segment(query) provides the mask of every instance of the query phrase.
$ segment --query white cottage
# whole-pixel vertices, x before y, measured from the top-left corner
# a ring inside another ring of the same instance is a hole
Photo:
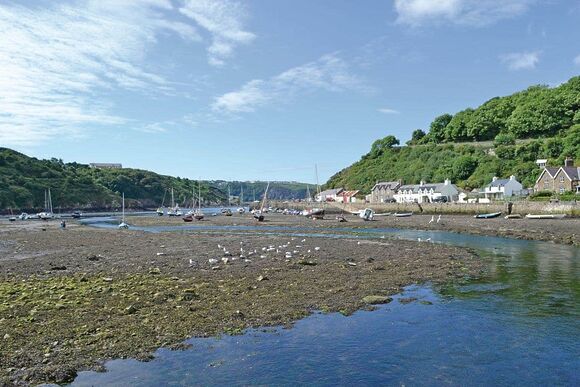
[[[498,179],[497,177],[493,177],[492,182],[484,187],[485,198],[491,200],[499,200],[509,197],[523,194],[523,188],[522,184],[517,181],[515,176],[511,175],[509,179]]]
[[[410,185],[404,185],[400,186],[396,194],[393,196],[398,203],[410,203],[414,202],[419,203],[458,201],[459,189],[447,179],[442,183],[426,183],[422,180],[420,184]]]

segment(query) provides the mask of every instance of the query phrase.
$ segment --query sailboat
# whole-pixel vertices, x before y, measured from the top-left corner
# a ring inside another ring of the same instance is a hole
[[[38,217],[43,220],[47,220],[52,219],[54,218],[50,187],[45,192],[45,211],[38,214]]]
[[[240,198],[239,202],[240,206],[237,210],[238,213],[241,214],[245,213],[244,203],[243,194],[243,184],[241,184],[241,191]]]
[[[264,195],[260,209],[255,211],[254,212],[253,217],[258,221],[263,221],[264,219],[264,208],[267,198],[270,182],[268,182]]]
[[[186,213],[182,218],[184,222],[192,222],[194,218],[193,216],[195,211],[194,212],[195,204],[195,191],[196,190],[192,189],[192,205],[191,210]]]
[[[232,216],[231,205],[231,192],[229,184],[228,187],[228,206],[227,208],[223,208],[222,211],[221,211],[224,216]]]
[[[167,192],[167,189],[165,189],[164,194],[163,201],[162,199],[162,204],[156,211],[156,212],[159,216],[163,216],[165,212],[164,204]]]
[[[204,217],[204,214],[201,209],[201,181],[198,181],[198,208],[194,214],[194,218],[199,221],[200,219],[201,221]]]
[[[122,220],[120,224],[118,226],[119,229],[128,229],[129,227],[130,226],[126,223],[125,222],[125,206],[124,191],[122,194]]]
[[[321,208],[312,207],[314,208],[307,209],[302,212],[302,216],[303,215],[309,218],[316,219],[323,219],[325,212],[324,207],[319,207]],[[318,175],[317,166],[315,163],[315,169],[317,188],[317,194],[320,198],[320,187],[318,179]],[[309,190],[307,185],[308,194],[309,194]]]
[[[174,199],[174,190],[172,187],[171,192],[171,207],[167,212],[168,216],[180,216],[182,215],[182,211],[180,210],[179,205],[176,205]]]

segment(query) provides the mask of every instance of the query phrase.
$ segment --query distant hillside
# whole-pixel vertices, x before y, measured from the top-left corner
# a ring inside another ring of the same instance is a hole
[[[398,147],[399,141],[391,135],[373,142],[370,152],[362,156],[361,160],[331,177],[327,183],[326,187],[340,187],[360,189],[368,193],[376,181],[402,179],[405,184],[417,183],[421,180],[436,182],[449,178],[460,186],[468,189],[481,187],[488,183],[493,176],[507,177],[513,174],[527,187],[533,185],[539,172],[534,160],[546,157],[551,165],[561,165],[568,155],[580,163],[580,77],[575,77],[557,88],[535,86],[509,96],[495,98],[474,109],[466,109],[454,115],[446,114],[438,117],[432,122],[428,134],[419,129],[415,131],[407,146]]]
[[[197,181],[183,178],[161,175],[148,171],[128,168],[118,169],[94,169],[84,164],[74,163],[64,163],[59,159],[40,160],[6,148],[0,148],[0,209],[40,209],[44,207],[44,194],[46,189],[50,187],[55,209],[110,209],[119,208],[121,204],[121,193],[125,192],[126,206],[136,208],[154,208],[160,205],[165,197],[165,206],[170,203],[169,189],[173,188],[175,200],[178,204],[191,203],[193,190],[197,190]],[[227,203],[228,182],[220,181],[202,181],[201,194],[204,204],[222,204]],[[302,198],[306,189],[306,184],[281,182],[272,182],[269,197],[280,199]],[[253,200],[254,188],[258,200],[262,198],[266,184],[262,182],[244,183],[245,200]],[[230,183],[232,195],[239,195],[240,182]]]
[[[218,180],[213,182],[219,189],[227,194],[229,186],[230,195],[239,197],[242,193],[243,187],[243,199],[247,202],[261,199],[268,183],[264,181],[245,182],[237,181],[230,181],[232,182]],[[316,185],[297,182],[281,182],[277,181],[270,184],[268,199],[281,200],[306,199],[307,195],[307,185],[311,196],[316,192]]]

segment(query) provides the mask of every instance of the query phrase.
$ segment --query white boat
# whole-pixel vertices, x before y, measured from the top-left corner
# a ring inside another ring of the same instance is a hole
[[[55,217],[53,213],[53,209],[51,197],[51,192],[49,187],[45,192],[45,211],[38,213],[38,217],[43,220],[47,220],[52,219]]]
[[[18,218],[21,220],[27,220],[29,217],[27,213],[21,213]]]
[[[237,210],[238,213],[240,214],[244,214],[246,212],[245,208],[241,207],[240,206]]]
[[[566,217],[568,215],[564,214],[528,214],[527,213],[526,218],[531,219],[562,219]]]
[[[129,226],[125,221],[125,206],[124,193],[123,191],[122,198],[122,220],[120,224],[118,226],[119,229],[128,229],[129,227]]]
[[[325,214],[324,201],[322,201],[322,207],[306,209],[302,211],[302,215],[309,218],[314,219],[323,219]],[[315,163],[315,170],[317,189],[317,193],[320,198],[320,193],[321,193],[319,184],[318,177],[317,165]],[[310,194],[309,187],[307,184],[307,200],[310,199]]]
[[[162,204],[161,206],[157,208],[156,212],[158,216],[163,216],[165,213],[165,209],[164,204],[167,192],[167,189],[165,189],[164,194],[164,196],[162,200]]]
[[[375,213],[372,209],[368,208],[367,207],[364,211],[360,212],[359,217],[364,220],[366,221],[370,221],[373,220]]]

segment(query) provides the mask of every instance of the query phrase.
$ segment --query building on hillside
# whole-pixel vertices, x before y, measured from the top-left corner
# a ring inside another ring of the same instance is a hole
[[[580,166],[574,166],[574,162],[572,158],[567,158],[564,163],[564,166],[560,167],[544,167],[538,178],[534,187],[535,191],[551,191],[557,193],[563,193],[567,191],[578,193],[580,193]]]
[[[514,196],[518,196],[522,195],[527,194],[527,190],[524,190],[522,184],[516,180],[515,176],[511,175],[509,179],[499,179],[494,176],[492,180],[489,184],[484,187],[484,195],[486,199],[493,200],[500,200]]]
[[[357,190],[344,190],[337,195],[336,201],[342,203],[353,203],[357,202],[357,200],[356,196],[361,191]]]
[[[338,201],[337,199],[341,193],[345,189],[341,188],[337,188],[335,189],[331,189],[323,191],[318,194],[315,195],[315,201],[319,202],[334,201]]]
[[[103,169],[120,169],[122,168],[122,164],[118,163],[90,163],[89,166],[90,168]]]
[[[422,180],[420,184],[410,185],[401,185],[394,196],[394,199],[399,203],[410,203],[414,202],[419,203],[442,202],[458,201],[459,189],[447,179],[442,183],[426,183]]]
[[[538,159],[537,158],[536,163],[539,168],[545,168],[547,165],[548,160],[546,159]]]
[[[371,193],[367,200],[371,203],[383,203],[395,200],[394,199],[394,196],[401,185],[401,181],[393,181],[389,182],[377,182],[371,190]]]

